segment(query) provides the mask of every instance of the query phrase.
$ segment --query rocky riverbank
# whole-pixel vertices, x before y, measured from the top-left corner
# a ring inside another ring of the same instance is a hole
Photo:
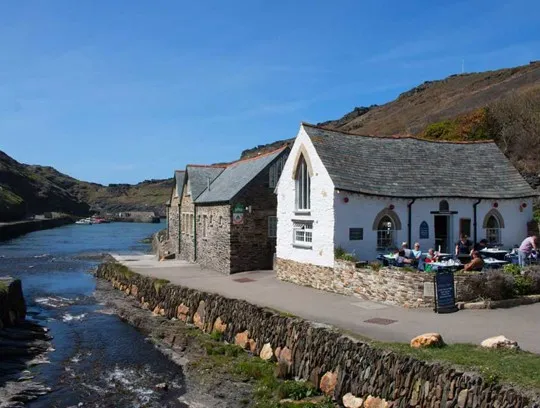
[[[162,316],[153,315],[150,311],[142,309],[137,301],[114,289],[109,282],[99,279],[97,285],[95,296],[97,300],[105,305],[104,313],[115,313],[123,320],[132,325],[147,335],[149,340],[164,354],[181,367],[185,375],[186,387],[186,392],[179,400],[190,407],[227,408],[237,408],[246,405],[246,401],[250,401],[254,386],[248,382],[231,380],[230,375],[217,367],[201,369],[200,364],[206,357],[205,342],[209,339],[204,339],[199,331],[178,320],[170,320]],[[162,392],[167,392],[168,384],[155,384]]]
[[[0,223],[0,242],[12,239],[31,232],[49,229],[58,227],[74,223],[74,218],[67,216],[63,217],[50,219],[28,220],[4,223]]]
[[[0,278],[0,407],[14,407],[23,406],[23,404],[49,392],[49,388],[40,383],[33,380],[32,367],[47,362],[46,354],[50,349],[50,337],[47,329],[39,325],[25,320],[26,314],[26,307],[23,295],[21,281],[8,278]]]

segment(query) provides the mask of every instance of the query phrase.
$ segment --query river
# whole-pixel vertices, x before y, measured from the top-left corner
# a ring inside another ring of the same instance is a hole
[[[108,252],[127,253],[149,252],[149,245],[140,242],[164,226],[162,224],[122,223],[87,225],[72,225],[49,230],[40,231],[0,244],[0,276],[8,275],[21,279],[29,313],[28,317],[48,327],[53,337],[52,344],[54,350],[47,354],[50,364],[41,364],[31,369],[37,380],[52,388],[52,392],[28,404],[27,407],[66,407],[70,406],[103,407],[186,407],[177,400],[185,392],[182,370],[158,351],[142,334],[100,305],[93,296],[96,286],[95,278],[88,272],[100,262],[90,255]],[[156,383],[168,383],[169,390],[165,392],[156,388]]]

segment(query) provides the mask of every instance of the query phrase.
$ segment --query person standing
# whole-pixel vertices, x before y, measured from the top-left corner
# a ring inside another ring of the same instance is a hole
[[[461,234],[460,239],[456,244],[455,251],[455,255],[462,263],[466,263],[470,261],[471,257],[472,242],[468,238],[467,234]]]
[[[527,260],[531,255],[533,250],[536,251],[537,249],[537,237],[535,234],[524,239],[521,244],[518,251],[519,261],[519,265],[522,267],[526,266]]]

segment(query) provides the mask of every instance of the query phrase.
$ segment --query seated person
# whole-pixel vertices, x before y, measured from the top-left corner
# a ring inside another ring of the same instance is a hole
[[[403,242],[400,250],[404,252],[404,257],[409,259],[413,258],[412,250],[408,248],[408,246],[407,242]]]
[[[419,261],[422,255],[422,253],[420,249],[420,245],[417,241],[414,245],[412,252],[412,258],[417,261]]]
[[[488,241],[485,239],[483,239],[478,242],[479,243],[474,244],[473,250],[471,252],[471,257],[473,251],[477,251],[479,252],[487,248],[488,246]]]
[[[428,263],[437,262],[438,260],[438,254],[435,252],[433,248],[428,249],[428,253],[425,259],[425,262]]]
[[[402,249],[398,250],[395,250],[394,254],[394,258],[396,261],[397,266],[401,266],[405,264],[409,264],[409,265],[413,262],[412,260],[405,257],[405,251]]]
[[[477,251],[473,251],[472,254],[472,259],[469,263],[465,264],[463,269],[466,271],[480,271],[482,270],[484,266],[484,262],[480,256],[479,252]]]

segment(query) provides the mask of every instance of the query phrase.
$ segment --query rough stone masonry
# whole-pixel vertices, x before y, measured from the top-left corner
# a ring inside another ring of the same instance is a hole
[[[473,373],[466,373],[441,364],[426,362],[373,347],[368,344],[355,340],[325,326],[318,325],[298,318],[283,316],[276,312],[256,306],[246,302],[171,284],[131,272],[125,267],[115,263],[104,263],[97,268],[96,276],[112,282],[113,286],[136,298],[144,307],[169,318],[176,318],[195,325],[206,332],[221,331],[226,341],[239,343],[243,338],[245,348],[257,355],[268,355],[268,347],[272,349],[276,358],[286,364],[289,375],[308,380],[320,386],[322,377],[329,373],[338,374],[332,396],[338,401],[342,401],[343,396],[349,393],[361,398],[373,395],[385,398],[394,407],[516,407],[540,408],[540,396],[527,394],[506,386],[485,381],[481,376]]]

